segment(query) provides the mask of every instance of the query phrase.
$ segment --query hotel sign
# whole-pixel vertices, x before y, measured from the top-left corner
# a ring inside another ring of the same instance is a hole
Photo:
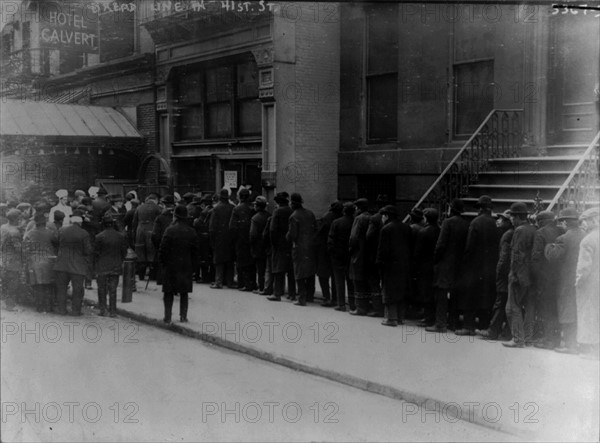
[[[64,50],[83,53],[98,53],[98,14],[86,6],[84,2],[78,4],[66,2],[62,3],[53,3],[44,3],[40,13],[40,31],[39,38],[41,47]]]

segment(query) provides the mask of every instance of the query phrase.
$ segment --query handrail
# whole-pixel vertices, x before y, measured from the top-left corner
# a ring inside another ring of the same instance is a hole
[[[588,146],[576,165],[560,188],[555,196],[548,206],[546,210],[551,211],[558,203],[564,193],[572,182],[576,175],[581,172],[581,168],[586,161],[592,160],[592,155],[595,149],[598,145],[600,138],[600,130],[596,135],[592,141]],[[598,172],[596,169],[596,176]],[[585,204],[585,201],[581,203]]]
[[[476,137],[480,136],[482,131],[490,121],[495,114],[505,112],[503,113],[515,112],[515,113],[524,111],[521,109],[493,109],[486,117],[483,121],[464,144],[457,154],[453,158],[434,182],[423,195],[417,203],[412,208],[417,208],[423,204],[429,196],[447,175],[449,172],[458,162],[472,145]],[[408,215],[404,218],[404,222],[407,222],[410,216]]]

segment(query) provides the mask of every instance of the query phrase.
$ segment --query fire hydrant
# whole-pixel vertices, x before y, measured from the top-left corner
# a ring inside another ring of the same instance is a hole
[[[122,296],[121,303],[127,303],[132,302],[132,295],[133,289],[135,285],[135,268],[137,256],[133,249],[129,248],[127,254],[123,262],[123,275]]]

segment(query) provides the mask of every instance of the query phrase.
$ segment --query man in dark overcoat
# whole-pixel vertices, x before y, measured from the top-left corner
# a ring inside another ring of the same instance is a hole
[[[411,240],[412,233],[410,227],[398,220],[398,212],[395,206],[389,205],[381,209],[384,224],[380,233],[376,262],[382,274],[383,290],[383,301],[385,313],[385,318],[381,323],[386,326],[396,326],[404,321],[400,315],[404,311],[401,306],[410,288],[410,274]]]
[[[274,280],[274,294],[266,298],[270,301],[280,301],[285,289],[285,282],[286,274],[293,273],[293,267],[291,255],[292,246],[286,237],[289,227],[289,219],[293,211],[290,207],[287,192],[281,192],[274,197],[277,207],[273,213],[270,225],[270,236],[272,251],[272,269]],[[288,276],[289,297],[295,299],[295,284],[292,292],[292,287]]]
[[[66,315],[67,289],[70,281],[72,288],[72,304],[71,315],[77,316],[81,315],[81,311],[84,293],[84,277],[89,274],[93,259],[93,247],[90,235],[81,227],[83,213],[76,209],[71,217],[71,225],[61,228],[58,234],[59,238],[59,244],[57,258],[54,268],[55,274],[57,305],[57,313]]]
[[[109,197],[110,205],[105,212],[110,214],[115,222],[115,229],[120,232],[124,232],[125,228],[124,219],[127,212],[124,206],[124,198],[120,195],[116,194]]]
[[[414,245],[411,263],[414,270],[411,269],[411,276],[416,276],[416,290],[418,303],[423,307],[424,315],[423,321],[418,325],[426,327],[434,325],[435,321],[435,301],[433,285],[434,279],[434,253],[440,231],[438,223],[439,213],[437,209],[431,208],[426,208],[423,212],[425,222],[425,226],[417,230],[411,230],[413,238]]]
[[[456,335],[475,335],[475,317],[477,313],[480,321],[478,329],[487,329],[489,322],[489,314],[495,301],[496,268],[498,256],[499,239],[497,226],[492,214],[492,199],[486,195],[481,195],[475,205],[478,209],[478,216],[470,222],[463,258],[463,285],[458,298],[458,309],[463,311],[463,327],[455,331]]]
[[[138,275],[140,280],[144,280],[147,267],[152,272],[154,265],[156,249],[152,241],[152,235],[155,219],[160,215],[162,211],[158,204],[158,196],[152,192],[141,205],[137,209],[134,215],[132,225],[135,235],[135,252],[137,256]]]
[[[511,336],[507,322],[506,313],[506,306],[508,295],[508,277],[510,269],[511,251],[511,243],[514,230],[513,229],[508,210],[503,213],[497,214],[497,228],[500,234],[498,262],[496,266],[496,299],[492,308],[491,319],[487,329],[476,329],[476,334],[490,340],[505,339],[509,340]]]
[[[316,235],[317,267],[317,273],[324,300],[321,305],[325,307],[335,306],[336,296],[336,291],[335,280],[332,280],[330,290],[330,281],[333,275],[330,255],[327,249],[327,241],[330,228],[334,220],[342,216],[342,202],[336,201],[331,203],[329,210],[324,214],[322,218],[318,220],[318,227]]]
[[[243,188],[237,194],[239,202],[235,207],[232,212],[229,226],[235,247],[235,253],[238,278],[238,290],[246,292],[250,292],[254,290],[256,286],[256,272],[255,263],[250,250],[250,233],[251,219],[255,212],[252,204],[249,199],[251,194],[247,189]]]
[[[135,213],[140,204],[139,200],[135,199],[131,199],[129,202],[131,207],[126,213],[123,221],[128,241],[128,244],[131,249],[135,249],[135,231],[133,228],[133,221]]]
[[[163,278],[164,323],[171,324],[172,307],[175,294],[180,294],[180,322],[187,322],[188,300],[188,295],[193,289],[193,273],[197,266],[199,243],[195,230],[189,225],[187,208],[182,205],[177,205],[174,211],[174,221],[166,230],[162,238],[158,253],[158,260],[165,271]]]
[[[165,195],[161,200],[162,211],[160,215],[158,215],[154,221],[151,238],[155,251],[158,251],[164,233],[173,221],[173,217],[175,206],[175,199],[173,195]],[[164,270],[158,261],[155,266],[156,278],[157,285],[162,285],[163,274]]]
[[[200,203],[200,212],[197,218],[194,220],[193,225],[199,238],[200,244],[199,269],[195,271],[196,273],[196,282],[211,283],[214,281],[214,268],[212,260],[213,254],[210,246],[209,235],[209,227],[210,215],[213,208],[212,203],[212,196],[209,194],[203,196]]]
[[[384,310],[382,301],[381,284],[381,275],[379,270],[376,265],[377,247],[378,249],[380,231],[383,226],[382,215],[379,210],[388,205],[388,196],[385,194],[379,194],[376,199],[376,212],[370,216],[369,223],[366,236],[367,254],[369,258],[367,262],[367,270],[371,304],[373,309],[367,315],[371,317],[384,317]]]
[[[267,249],[263,235],[270,215],[266,210],[267,202],[266,198],[262,196],[257,196],[254,202],[254,206],[256,213],[252,216],[249,237],[251,254],[255,262],[258,278],[258,289],[253,291],[257,293],[264,291],[265,287],[265,282],[267,255]]]
[[[558,237],[563,234],[562,229],[556,225],[555,214],[551,211],[541,211],[536,217],[538,228],[535,233],[532,254],[532,266],[536,296],[536,311],[538,315],[540,325],[543,329],[543,335],[540,340],[535,346],[539,348],[552,349],[560,346],[560,332],[557,315],[557,305],[560,263],[550,262],[545,255],[546,246],[555,242]]]
[[[556,300],[558,317],[563,336],[564,346],[557,345],[556,350],[560,352],[577,353],[577,321],[576,278],[577,265],[579,254],[580,244],[586,234],[579,226],[579,215],[575,209],[566,208],[560,213],[558,219],[567,231],[556,238],[556,242],[545,246],[545,256],[552,264],[556,264],[558,268],[558,296]]]
[[[456,310],[456,285],[461,269],[461,263],[468,233],[469,224],[461,215],[464,209],[464,205],[461,199],[453,199],[449,206],[448,217],[443,221],[434,252],[434,292],[436,307],[436,322],[434,326],[426,327],[426,331],[446,333],[448,326],[454,327],[459,319]]]
[[[346,311],[346,285],[348,289],[349,296],[353,296],[354,288],[349,273],[350,260],[349,241],[354,219],[355,205],[351,202],[346,202],[343,206],[343,216],[333,221],[328,236],[328,241],[327,245],[329,254],[332,262],[332,267],[336,288],[337,305],[334,309],[338,311]]]
[[[229,200],[229,191],[226,189],[221,189],[219,196],[219,201],[211,211],[209,223],[209,237],[210,245],[213,251],[213,262],[215,266],[215,282],[210,287],[214,289],[221,289],[225,283],[228,287],[234,287],[233,278],[234,248],[230,227],[231,215],[235,206]]]
[[[300,306],[305,306],[307,301],[312,301],[315,289],[316,258],[315,241],[315,235],[317,228],[316,219],[313,212],[303,207],[303,200],[300,194],[294,192],[291,196],[291,206],[293,211],[289,219],[289,228],[286,238],[292,245],[292,256],[294,272],[298,290],[298,300],[294,304]]]
[[[503,343],[503,346],[511,348],[521,348],[533,341],[535,313],[535,297],[532,272],[531,255],[536,228],[529,223],[526,203],[516,202],[511,205],[509,212],[514,229],[513,237],[511,243],[511,263],[509,275],[509,293],[506,308],[507,318],[510,325],[513,338],[511,342]]]
[[[350,276],[353,281],[354,291],[354,298],[349,297],[350,314],[364,316],[368,314],[370,306],[370,293],[368,269],[368,260],[367,231],[371,215],[368,212],[368,200],[362,197],[354,202],[356,210],[350,237],[349,242],[349,247],[351,255],[350,268]]]
[[[123,261],[127,254],[127,239],[124,233],[115,229],[115,221],[111,214],[107,212],[103,218],[103,224],[104,230],[100,233],[96,235],[94,243],[94,262],[95,272],[97,276],[98,290],[98,303],[101,317],[106,315],[107,295],[108,293],[109,305],[108,310],[110,317],[116,317],[116,309],[117,289],[119,277],[122,273],[123,267]]]

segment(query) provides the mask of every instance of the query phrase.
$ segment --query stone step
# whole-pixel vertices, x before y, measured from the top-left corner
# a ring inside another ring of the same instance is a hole
[[[519,185],[562,185],[572,171],[564,170],[562,171],[488,171],[479,174],[479,180],[478,184]]]
[[[558,144],[556,145],[550,145],[546,147],[546,151],[548,156],[566,156],[575,155],[579,156],[584,153],[588,146],[584,144]]]
[[[520,199],[532,199],[537,197],[539,192],[539,197],[543,199],[553,199],[556,194],[559,190],[561,185],[516,185],[512,184],[502,185],[475,184],[469,187],[469,196],[474,197],[478,197],[481,195],[488,195],[493,199],[497,198],[510,199],[517,201]]]
[[[579,160],[579,156],[546,156],[544,157],[525,157],[505,158],[493,159],[489,161],[489,171],[515,171],[520,174],[523,171],[559,171],[572,170]]]
[[[493,197],[493,213],[500,213],[510,208],[513,202],[523,202],[527,204],[528,211],[532,213],[534,210],[535,201],[532,199],[522,199],[498,198],[494,199]],[[465,212],[478,212],[474,205],[479,199],[475,197],[465,197],[462,199],[465,204]],[[597,200],[591,201],[586,204],[586,208],[597,207],[600,203],[600,198]],[[541,202],[544,208],[548,206],[552,199],[543,199]]]

